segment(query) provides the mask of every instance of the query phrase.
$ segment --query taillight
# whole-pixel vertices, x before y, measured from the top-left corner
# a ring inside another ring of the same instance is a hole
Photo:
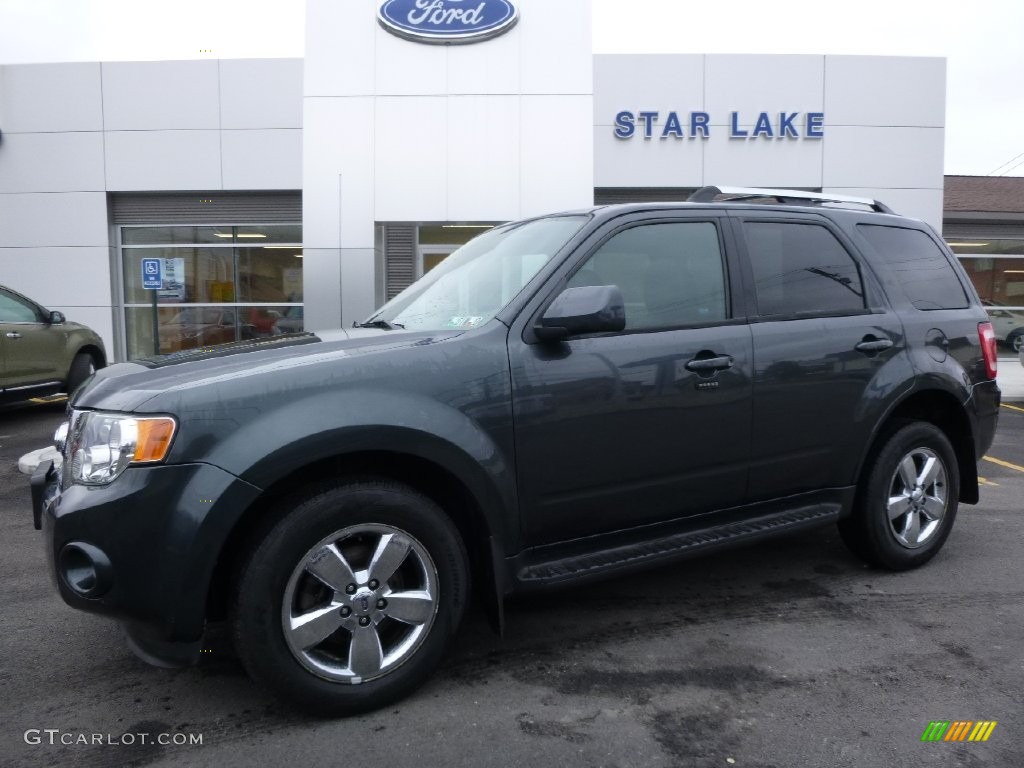
[[[978,324],[978,332],[984,359],[986,375],[989,379],[995,379],[997,374],[997,341],[993,327],[991,322],[983,322]]]

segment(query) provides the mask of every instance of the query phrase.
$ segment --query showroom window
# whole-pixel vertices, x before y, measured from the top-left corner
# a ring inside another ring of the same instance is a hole
[[[1024,239],[976,238],[949,237],[947,243],[959,259],[977,291],[991,318],[1001,353],[1013,355],[1019,351],[1024,341]]]
[[[213,226],[123,226],[119,228],[123,273],[126,355],[130,359],[229,342],[262,338],[303,330],[302,227],[297,224]],[[143,281],[143,260],[156,260],[160,268],[159,287],[146,288]]]

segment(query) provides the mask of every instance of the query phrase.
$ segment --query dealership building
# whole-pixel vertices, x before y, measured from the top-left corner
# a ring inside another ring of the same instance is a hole
[[[896,211],[944,228],[986,300],[1009,307],[1024,303],[1024,247],[1022,195],[992,195],[959,181],[955,211],[944,205],[945,60],[936,58],[781,55],[595,55],[592,50],[589,0],[389,0],[309,0],[305,59],[213,60],[12,65],[0,67],[0,282],[100,331],[114,360],[290,330],[345,326],[364,317],[473,236],[500,222],[560,210],[625,201],[681,200],[706,184],[802,189],[880,199]],[[459,30],[480,39],[431,39]]]

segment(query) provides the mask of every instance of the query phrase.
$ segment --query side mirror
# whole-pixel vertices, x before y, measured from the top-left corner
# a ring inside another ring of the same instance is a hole
[[[51,311],[49,314],[49,323],[52,325],[57,325],[62,324],[66,322],[65,316],[61,312],[57,311]]]
[[[625,313],[624,300],[620,289],[616,285],[568,287],[550,304],[534,331],[540,339],[547,341],[559,341],[574,335],[593,333],[622,331],[625,327]]]

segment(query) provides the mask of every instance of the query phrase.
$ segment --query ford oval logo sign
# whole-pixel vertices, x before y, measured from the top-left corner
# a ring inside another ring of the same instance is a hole
[[[418,42],[437,44],[460,44],[477,42],[503,34],[518,21],[518,11],[510,0],[388,0],[379,7],[378,20],[387,31],[404,38]]]

